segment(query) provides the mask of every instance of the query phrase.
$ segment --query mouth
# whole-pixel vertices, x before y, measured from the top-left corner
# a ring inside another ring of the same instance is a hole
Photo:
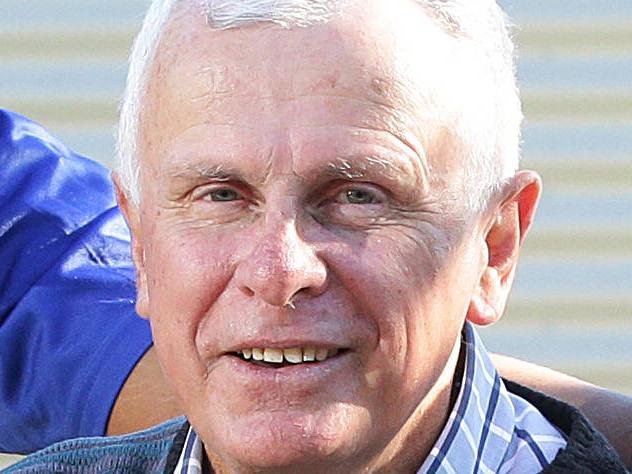
[[[240,359],[245,362],[255,365],[270,368],[280,368],[289,366],[306,365],[316,364],[334,358],[339,357],[348,351],[348,349],[336,349],[311,347],[299,348],[284,349],[276,348],[245,348],[236,352],[229,353],[230,355]]]

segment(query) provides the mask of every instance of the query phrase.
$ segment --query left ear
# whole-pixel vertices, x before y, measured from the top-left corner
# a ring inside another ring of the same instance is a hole
[[[525,237],[531,225],[537,206],[541,191],[541,178],[533,171],[520,171],[512,179],[505,192],[505,198],[497,207],[490,221],[485,239],[487,250],[487,261],[469,306],[467,316],[469,321],[478,325],[486,325],[496,322],[503,314],[512,284],[519,255]]]
[[[137,293],[136,304],[136,311],[142,318],[147,318],[149,313],[149,297],[146,271],[145,266],[144,250],[142,244],[142,233],[140,217],[140,211],[137,205],[130,201],[122,184],[119,175],[113,172],[112,179],[114,184],[119,207],[126,221],[131,233],[131,245],[132,257],[136,271],[136,289]]]

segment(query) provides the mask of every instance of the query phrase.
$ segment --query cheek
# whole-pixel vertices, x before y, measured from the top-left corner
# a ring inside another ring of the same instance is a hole
[[[159,238],[154,240],[146,257],[151,313],[152,317],[164,314],[166,308],[177,308],[182,317],[191,317],[188,313],[195,308],[202,308],[215,298],[222,285],[222,277],[224,277],[227,257],[223,252],[218,250],[221,246],[209,245],[207,239],[185,234],[163,235]],[[184,323],[184,319],[177,322]]]
[[[430,285],[432,271],[422,272],[418,268],[426,268],[431,265],[430,256],[414,242],[399,239],[383,234],[373,235],[351,250],[342,246],[334,248],[327,258],[331,273],[351,297],[354,303],[356,312],[360,317],[369,319],[376,332],[375,347],[367,348],[368,354],[375,353],[377,357],[370,357],[372,366],[368,371],[387,372],[399,372],[405,361],[408,343],[409,323],[419,315],[419,308],[421,289]]]
[[[149,316],[157,348],[166,357],[162,358],[166,366],[172,362],[176,365],[183,363],[182,359],[198,358],[195,342],[200,325],[223,290],[232,273],[232,250],[228,238],[221,235],[212,235],[206,230],[171,232],[161,232],[158,228],[154,233],[155,237],[146,249],[145,263],[148,276]]]
[[[372,319],[379,335],[378,344],[369,360],[367,371],[376,375],[375,385],[397,385],[401,395],[419,390],[414,381],[433,379],[443,367],[462,324],[460,318],[464,316],[463,305],[459,302],[465,298],[458,290],[459,280],[450,280],[456,275],[450,270],[456,257],[454,253],[452,240],[439,231],[431,232],[408,228],[398,228],[380,234],[376,233],[364,241],[363,245],[351,252],[341,248],[331,258],[333,270],[356,303],[360,314]]]
[[[389,231],[373,234],[353,249],[339,247],[330,259],[333,272],[340,277],[343,285],[354,295],[354,299],[360,306],[359,311],[363,314],[367,314],[381,322],[380,326],[400,325],[406,321],[406,316],[420,308],[420,303],[431,294],[446,255],[441,252],[437,252],[435,242],[408,229],[389,229]]]

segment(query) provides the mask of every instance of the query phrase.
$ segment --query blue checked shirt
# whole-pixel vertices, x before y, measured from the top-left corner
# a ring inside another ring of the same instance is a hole
[[[559,450],[566,446],[565,436],[552,425],[527,401],[508,392],[503,384],[474,328],[468,322],[464,328],[465,362],[463,378],[459,394],[447,423],[429,455],[416,474],[444,473],[453,474],[475,473],[492,474],[523,474],[540,472],[554,459]],[[203,444],[194,431],[190,429],[174,474],[202,474]]]

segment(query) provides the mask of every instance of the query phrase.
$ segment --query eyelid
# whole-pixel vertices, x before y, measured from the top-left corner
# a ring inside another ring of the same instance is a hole
[[[213,192],[218,191],[223,189],[227,189],[232,191],[236,193],[242,200],[246,199],[245,194],[241,188],[241,187],[224,181],[220,181],[222,182],[210,183],[199,186],[191,192],[191,200],[199,200],[204,198],[208,196]]]
[[[377,202],[370,204],[377,204],[386,201],[389,197],[388,193],[379,186],[374,184],[363,182],[350,182],[338,186],[333,194],[333,198],[337,198],[343,193],[347,193],[353,190],[360,190],[368,193],[372,195]]]

